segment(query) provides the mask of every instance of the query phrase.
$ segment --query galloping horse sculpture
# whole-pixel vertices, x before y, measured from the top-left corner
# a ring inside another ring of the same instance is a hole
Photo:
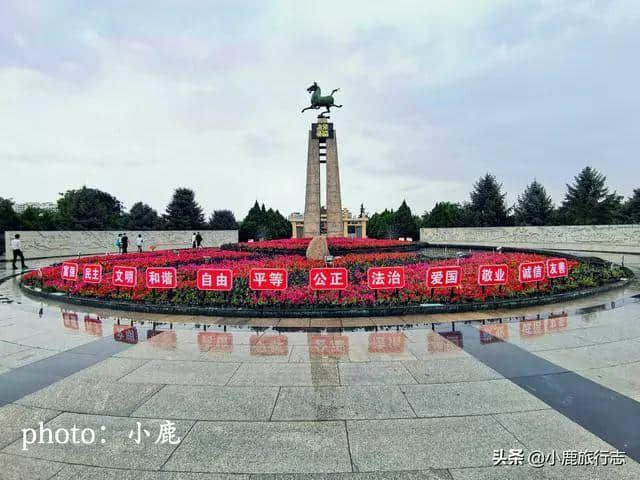
[[[312,93],[311,100],[311,105],[303,109],[302,112],[311,109],[318,109],[322,107],[326,107],[326,111],[321,113],[318,118],[324,118],[326,114],[330,114],[330,107],[342,108],[342,105],[335,105],[334,102],[333,94],[339,90],[339,88],[333,90],[330,95],[326,96],[321,96],[321,89],[315,81],[311,86],[307,88],[307,92]]]

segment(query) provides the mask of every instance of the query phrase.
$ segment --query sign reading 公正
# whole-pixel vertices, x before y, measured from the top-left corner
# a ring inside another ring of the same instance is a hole
[[[137,268],[133,267],[125,266],[113,266],[112,285],[119,287],[135,287],[137,283]]]
[[[233,287],[233,273],[231,269],[202,268],[197,270],[197,288],[200,290],[225,291],[230,291]]]
[[[527,262],[519,264],[518,270],[519,272],[519,281],[524,283],[525,282],[534,282],[541,281],[545,279],[545,266],[543,261],[539,261],[537,262]]]
[[[145,274],[146,284],[147,288],[156,289],[167,289],[176,288],[177,284],[177,272],[175,267],[151,267],[146,269]]]
[[[309,270],[309,287],[313,290],[343,290],[347,288],[348,284],[348,273],[346,268],[338,267],[331,267],[329,268],[313,268]]]
[[[71,262],[63,262],[61,270],[61,278],[64,280],[71,280],[73,281],[77,280],[78,268],[78,264]]]
[[[274,268],[251,268],[249,275],[249,288],[252,290],[264,291],[273,290],[284,290],[287,288],[288,280],[288,275],[286,269]]]
[[[560,258],[552,258],[547,260],[547,274],[548,278],[557,278],[564,277],[568,276],[568,264],[566,259]]]
[[[367,277],[368,287],[371,289],[389,289],[404,288],[405,284],[405,267],[397,266],[395,267],[372,267],[367,270]]]
[[[432,267],[427,270],[427,286],[431,288],[460,286],[462,279],[462,268],[458,266],[443,266],[441,267]]]
[[[85,264],[82,268],[83,280],[88,283],[92,283],[99,284],[102,279],[102,266],[98,264]]]
[[[498,264],[496,265],[481,265],[478,269],[478,277],[477,282],[480,286],[503,285],[507,284],[508,276],[508,266],[505,264]]]

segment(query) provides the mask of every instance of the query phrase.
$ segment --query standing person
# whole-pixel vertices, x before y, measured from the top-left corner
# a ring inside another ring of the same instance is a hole
[[[122,234],[118,234],[118,236],[115,241],[114,245],[118,248],[118,252],[119,254],[122,253],[122,249],[121,240]]]
[[[122,254],[126,254],[127,253],[128,245],[128,241],[129,241],[128,237],[126,233],[123,233],[121,239],[120,238],[121,246],[121,252]]]
[[[136,239],[136,243],[138,250],[139,253],[143,252],[142,251],[143,239],[140,233]]]
[[[203,238],[200,233],[201,232],[197,232],[196,237],[196,244],[197,248],[201,248],[202,243],[203,239]]]
[[[192,248],[196,249],[196,234],[195,231],[192,235],[191,241],[192,243]]]
[[[19,257],[21,261],[21,265],[22,269],[26,269],[25,261],[24,256],[21,250],[21,243],[19,234],[15,234],[15,237],[11,240],[10,244],[12,249],[13,254],[13,258],[12,265],[14,270],[17,269],[16,262],[17,258]]]

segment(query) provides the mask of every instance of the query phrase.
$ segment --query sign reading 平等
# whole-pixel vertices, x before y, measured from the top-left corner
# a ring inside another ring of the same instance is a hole
[[[231,269],[202,268],[197,270],[197,288],[200,290],[223,291],[230,291],[233,287],[233,273]]]
[[[440,266],[438,267],[432,267],[427,270],[427,286],[431,288],[446,287],[453,287],[460,286],[462,279],[462,268],[458,266]]]
[[[177,270],[173,267],[151,267],[146,269],[145,275],[147,288],[156,289],[167,289],[176,288],[177,284]]]
[[[477,282],[480,286],[503,285],[507,284],[508,276],[508,266],[505,264],[498,264],[496,265],[481,265],[478,269],[478,277]]]
[[[137,268],[133,267],[125,266],[114,266],[113,268],[112,285],[119,287],[135,287],[137,283]]]
[[[367,270],[367,277],[368,287],[371,289],[391,289],[404,288],[405,284],[405,271],[404,267],[398,266],[396,267],[372,267]]]
[[[252,290],[262,291],[275,290],[287,290],[288,276],[286,269],[274,268],[254,268],[250,270],[249,277],[249,288]]]
[[[343,290],[347,288],[348,284],[348,272],[346,268],[338,267],[332,267],[330,268],[313,268],[309,270],[309,287],[313,290]]]
[[[545,266],[543,260],[538,262],[527,262],[519,264],[518,270],[519,272],[519,281],[524,283],[525,282],[536,282],[541,281],[545,279]]]

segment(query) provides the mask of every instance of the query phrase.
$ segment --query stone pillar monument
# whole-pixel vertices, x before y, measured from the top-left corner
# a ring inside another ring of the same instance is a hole
[[[326,235],[331,236],[344,236],[344,230],[342,216],[341,196],[336,136],[332,124],[328,122],[328,118],[318,118],[318,122],[313,124],[309,136],[304,221],[303,233],[305,238],[321,235],[320,174],[320,167],[322,163],[326,164],[326,209],[327,213],[326,220]]]

